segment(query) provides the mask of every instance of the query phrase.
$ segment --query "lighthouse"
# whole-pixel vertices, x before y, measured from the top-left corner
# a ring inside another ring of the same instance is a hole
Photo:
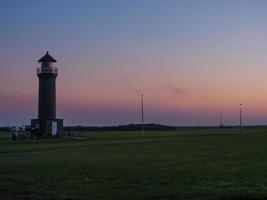
[[[44,56],[37,61],[41,66],[37,68],[37,74],[39,81],[38,109],[38,119],[32,119],[31,122],[32,134],[40,136],[60,136],[63,131],[63,119],[57,119],[56,116],[56,80],[58,73],[58,68],[53,66],[58,62],[47,52]]]

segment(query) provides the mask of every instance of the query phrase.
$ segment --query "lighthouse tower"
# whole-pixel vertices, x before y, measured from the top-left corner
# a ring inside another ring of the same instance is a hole
[[[42,67],[37,68],[37,74],[39,81],[39,85],[38,108],[38,119],[31,120],[32,133],[36,135],[43,136],[57,136],[62,134],[63,130],[63,119],[57,119],[56,116],[56,80],[58,73],[58,68],[52,66],[57,62],[54,58],[50,56],[48,52],[43,57],[38,60]]]

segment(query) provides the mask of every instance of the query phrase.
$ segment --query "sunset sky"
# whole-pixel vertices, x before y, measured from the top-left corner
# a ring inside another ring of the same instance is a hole
[[[157,122],[169,125],[218,125],[220,112],[223,112],[225,124],[239,124],[239,104],[243,103],[244,124],[250,125],[267,124],[267,1],[261,0],[113,0],[0,0],[0,126],[30,124],[30,119],[37,117],[38,78],[36,74],[37,60],[48,51],[58,62],[59,74],[57,80],[57,118],[64,118],[66,126],[70,124],[73,115],[75,125],[113,125],[133,123],[140,123],[141,118],[140,94],[145,92],[145,123]]]

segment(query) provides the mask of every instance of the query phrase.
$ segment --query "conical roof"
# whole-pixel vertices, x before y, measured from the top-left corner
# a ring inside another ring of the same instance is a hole
[[[46,55],[45,55],[41,58],[37,61],[39,62],[57,62],[53,57],[49,55],[48,50],[46,53]]]

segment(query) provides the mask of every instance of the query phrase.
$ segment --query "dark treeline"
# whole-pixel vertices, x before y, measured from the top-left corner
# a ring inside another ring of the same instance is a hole
[[[140,124],[131,124],[127,125],[109,126],[94,127],[82,126],[75,126],[71,127],[71,126],[64,127],[64,130],[67,131],[134,131],[141,130],[142,125]],[[172,126],[169,126],[157,124],[145,124],[144,127],[145,130],[175,130],[176,128]]]
[[[8,127],[0,127],[0,131],[9,131],[11,129]]]
[[[108,126],[68,126],[64,127],[64,131],[137,131],[141,130],[142,125],[140,124],[130,124],[128,125]],[[221,127],[217,126],[170,126],[158,124],[152,124],[146,124],[144,125],[144,129],[148,131],[158,131],[171,130],[192,129],[216,129],[221,128],[226,129],[237,128],[241,128],[238,126],[225,126]],[[242,127],[246,129],[249,128],[267,128],[267,125],[261,125],[249,126],[247,125]],[[0,127],[0,131],[10,131],[12,127],[12,126],[8,127]],[[25,126],[26,130],[26,131],[30,131],[31,127],[29,126]]]
[[[75,126],[71,127],[71,126],[64,127],[64,131],[137,131],[141,130],[142,125],[140,124],[130,124],[128,125],[108,126]],[[221,128],[225,129],[240,128],[239,126],[226,126],[222,127],[216,126],[178,126],[180,127],[174,126],[170,126],[158,124],[145,124],[144,127],[145,130],[150,131],[157,131],[172,130],[191,129],[216,129]],[[260,125],[256,126],[243,126],[243,128],[267,128],[267,126],[265,125]]]

